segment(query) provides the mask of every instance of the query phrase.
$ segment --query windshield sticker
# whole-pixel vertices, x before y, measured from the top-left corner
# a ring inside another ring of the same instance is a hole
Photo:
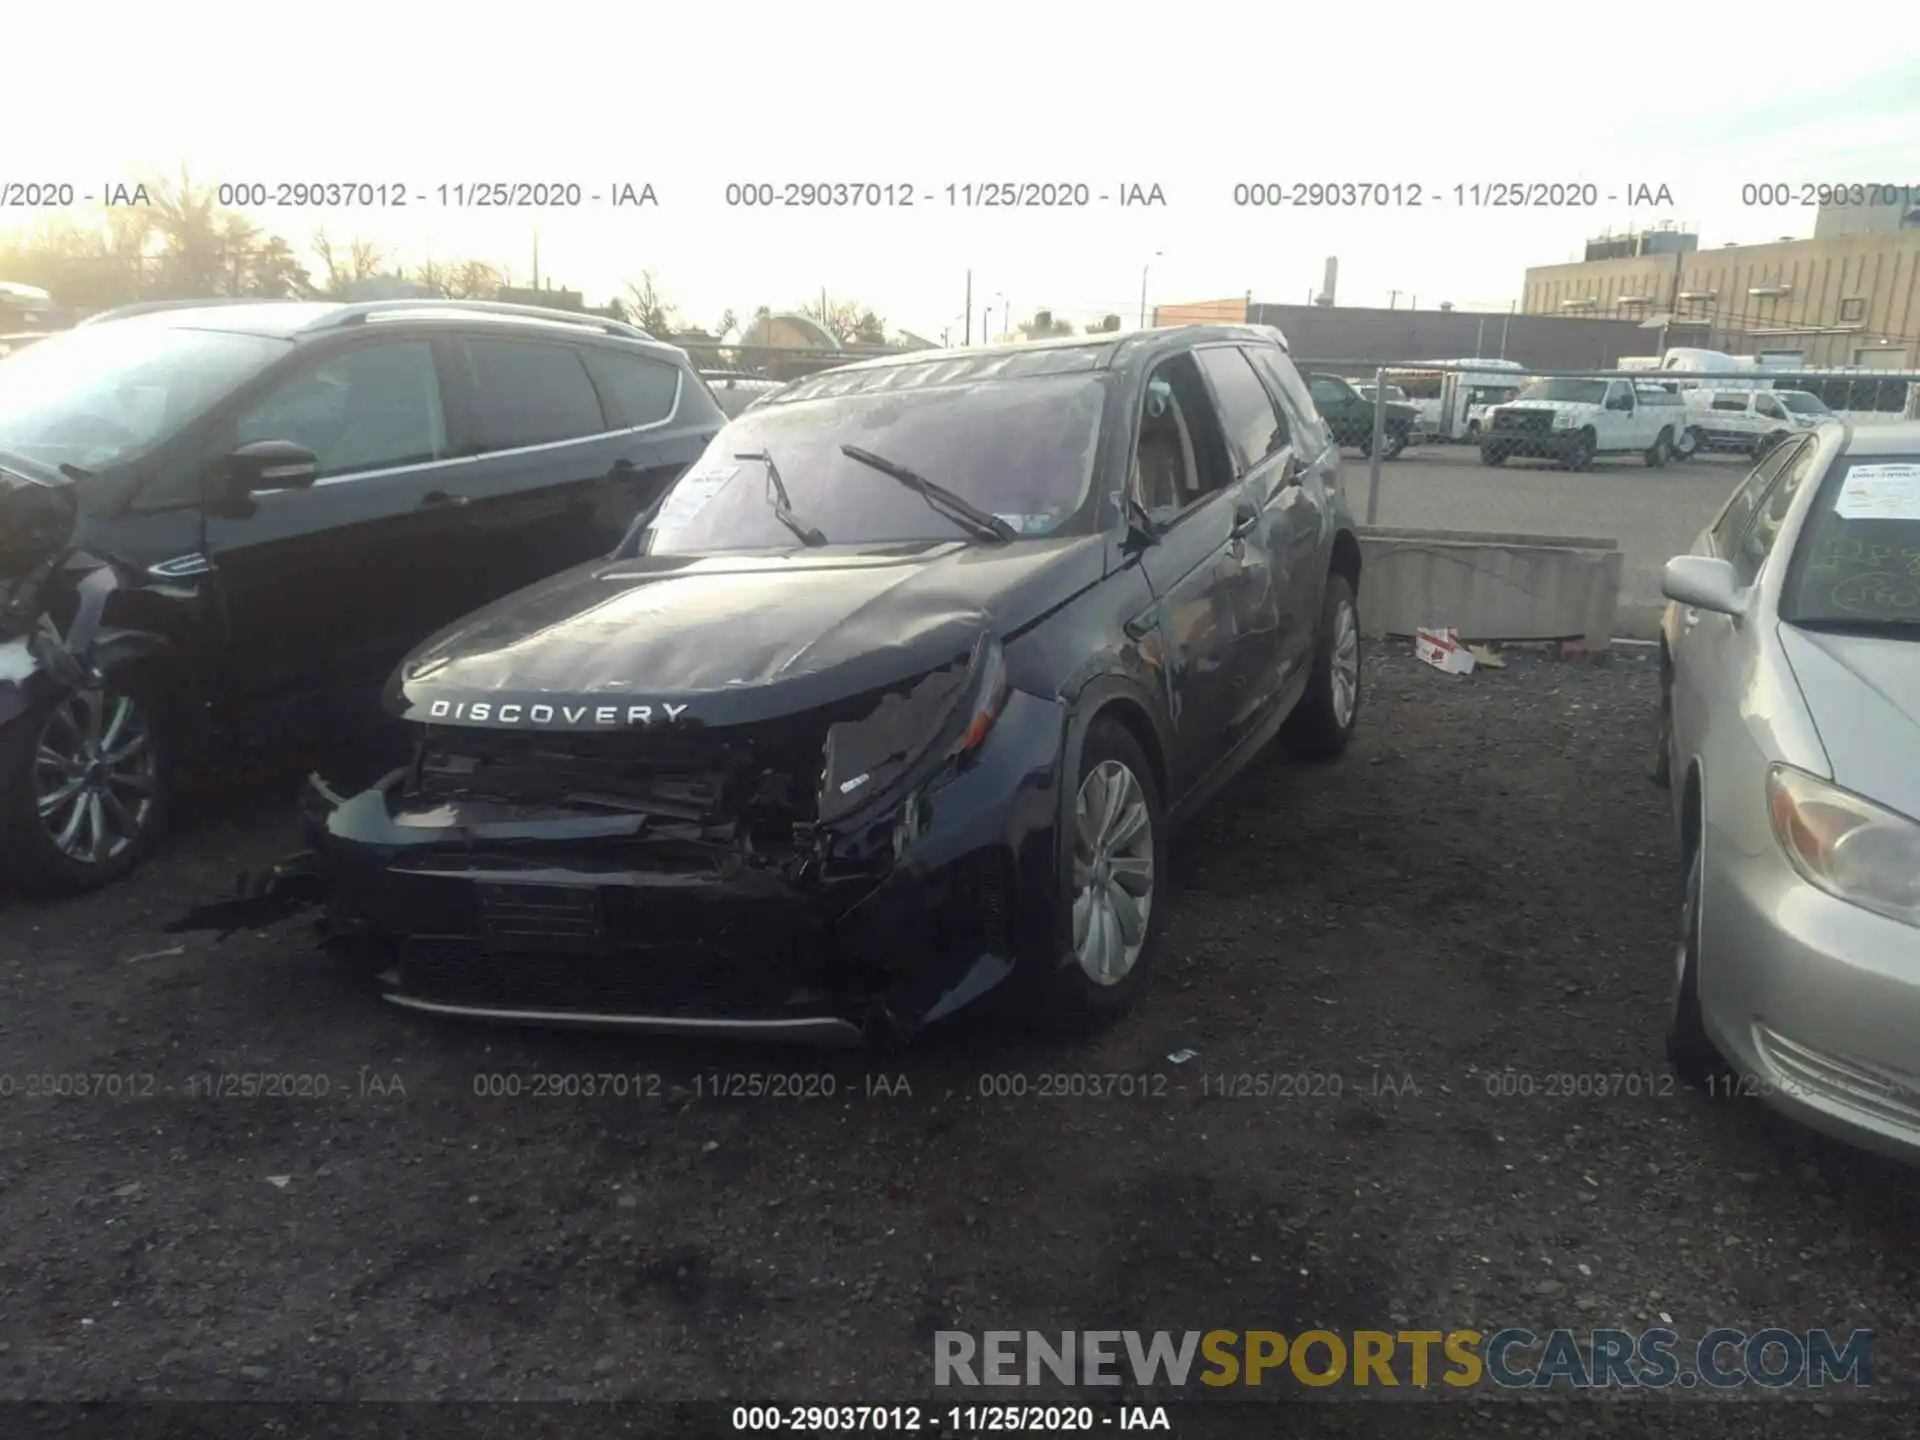
[[[1051,513],[1033,514],[1003,513],[996,516],[1021,534],[1042,534],[1050,530],[1056,523],[1057,517]]]
[[[1842,489],[1834,504],[1834,512],[1843,518],[1855,520],[1920,520],[1920,464],[1893,464],[1856,465],[1846,476]]]
[[[704,509],[740,472],[743,466],[714,466],[690,472],[679,480],[655,517],[652,528],[663,529],[685,525]]]

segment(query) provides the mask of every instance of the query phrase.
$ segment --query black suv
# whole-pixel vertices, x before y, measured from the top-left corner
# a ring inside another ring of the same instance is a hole
[[[406,300],[356,304],[206,301],[126,307],[0,361],[0,871],[36,888],[83,889],[126,873],[152,845],[166,816],[172,762],[212,741],[269,736],[278,742],[326,739],[355,709],[376,708],[380,681],[412,644],[478,606],[615,547],[634,519],[707,447],[726,419],[683,353],[626,324],[560,311],[487,303]]]
[[[1364,455],[1370,453],[1373,439],[1375,402],[1363,395],[1346,379],[1331,374],[1313,373],[1307,377],[1309,390],[1316,406],[1333,433],[1338,444],[1358,449]],[[1418,410],[1412,405],[1388,401],[1384,403],[1382,460],[1395,459],[1410,443],[1418,417]]]

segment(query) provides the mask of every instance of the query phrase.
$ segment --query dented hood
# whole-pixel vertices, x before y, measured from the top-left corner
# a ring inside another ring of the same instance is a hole
[[[411,720],[505,728],[600,730],[695,724],[738,724],[776,718],[892,684],[952,662],[988,632],[1005,636],[1099,581],[1105,567],[1105,538],[1092,536],[1001,545],[931,543],[712,556],[646,556],[579,567],[490,605],[428,641],[403,663],[388,690],[388,709]]]

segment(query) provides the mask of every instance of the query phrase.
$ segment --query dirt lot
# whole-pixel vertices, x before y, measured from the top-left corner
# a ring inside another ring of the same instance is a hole
[[[158,927],[292,841],[282,795],[220,803],[124,889],[82,903],[0,905],[0,1047],[11,1093],[0,1113],[0,1398],[387,1399],[759,1398],[896,1400],[931,1391],[934,1330],[1622,1327],[1876,1329],[1880,1390],[1909,1386],[1916,1369],[1916,1187],[1911,1173],[1812,1140],[1752,1106],[1668,1093],[1658,1046],[1678,885],[1661,796],[1645,779],[1656,676],[1644,651],[1600,667],[1518,656],[1510,669],[1454,681],[1399,655],[1372,659],[1360,741],[1325,769],[1266,762],[1203,817],[1182,848],[1160,977],[1132,1017],[1086,1042],[976,1029],[885,1063],[865,1057],[514,1032],[421,1021],[379,1003],[290,922],[264,935],[171,937]],[[1702,1408],[1668,1392],[1616,1433],[1701,1433]],[[1912,1434],[1911,1412],[1833,1397],[1847,1434]],[[1508,1403],[1468,1433],[1567,1433],[1558,1411]],[[532,1095],[540,1075],[624,1075],[625,1098]],[[203,1076],[294,1076],[294,1099],[203,1093]],[[30,1076],[110,1076],[119,1096],[27,1095]],[[710,1098],[734,1074],[800,1089],[806,1098]],[[1043,1094],[1114,1074],[1138,1077],[1117,1096]],[[1606,1076],[1614,1095],[1553,1095],[1561,1076]],[[1287,1076],[1279,1095],[1241,1094],[1239,1076]],[[1740,1405],[1735,1435],[1780,1406]]]

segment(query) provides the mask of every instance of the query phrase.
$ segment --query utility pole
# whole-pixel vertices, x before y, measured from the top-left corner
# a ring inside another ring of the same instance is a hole
[[[539,269],[539,252],[538,229],[535,224],[532,235],[532,288],[537,290],[540,286]]]
[[[1517,307],[1518,301],[1510,302],[1509,316],[1503,323],[1501,335],[1500,352],[1499,358],[1505,359],[1507,350],[1508,334],[1513,313]]]
[[[1397,298],[1400,292],[1399,290],[1389,290],[1390,299],[1389,310],[1397,309]]]
[[[966,271],[966,297],[965,304],[966,326],[966,338],[964,344],[970,347],[972,334],[971,327],[971,269]]]

